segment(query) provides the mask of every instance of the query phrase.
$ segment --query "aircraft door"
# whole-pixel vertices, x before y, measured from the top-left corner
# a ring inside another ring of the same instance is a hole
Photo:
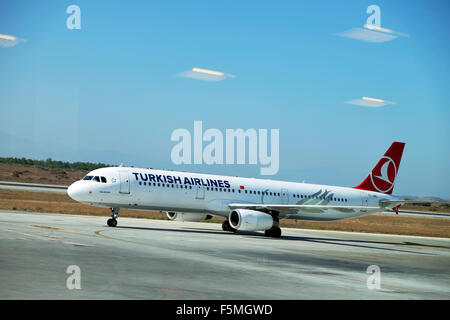
[[[120,193],[127,194],[131,193],[130,192],[130,186],[129,175],[127,171],[119,171],[120,183]]]
[[[360,192],[361,199],[362,203],[362,207],[363,206],[367,207],[368,205],[369,196],[363,192]]]
[[[205,196],[205,188],[202,186],[197,186],[196,195],[196,199],[204,200]]]

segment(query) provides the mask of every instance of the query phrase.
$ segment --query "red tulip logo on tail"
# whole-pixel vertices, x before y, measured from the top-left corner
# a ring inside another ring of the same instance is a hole
[[[374,187],[377,191],[384,193],[390,191],[393,187],[395,178],[397,173],[397,169],[394,161],[390,157],[384,156],[378,164],[370,174],[371,180]]]
[[[395,179],[399,168],[405,144],[401,142],[393,142],[390,147],[363,182],[359,185],[355,187],[356,189],[379,192],[382,193],[391,194],[393,190],[394,184]]]

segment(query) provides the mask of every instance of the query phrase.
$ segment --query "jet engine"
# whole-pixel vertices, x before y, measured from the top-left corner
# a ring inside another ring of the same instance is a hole
[[[212,218],[212,216],[210,215],[205,214],[201,213],[187,213],[171,212],[167,212],[167,216],[169,220],[178,221],[187,221],[196,222],[204,220],[208,220]]]
[[[271,215],[258,211],[254,210],[242,209],[236,209],[231,212],[229,216],[229,222],[232,228],[239,230],[248,231],[259,231],[271,229],[274,224],[274,221]]]

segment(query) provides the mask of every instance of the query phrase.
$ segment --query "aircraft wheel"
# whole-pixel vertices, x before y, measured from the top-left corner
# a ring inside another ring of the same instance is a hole
[[[271,229],[265,230],[265,236],[270,237],[276,238],[280,238],[281,236],[281,229],[278,227],[272,227]]]
[[[222,223],[222,230],[225,231],[234,232],[237,231],[233,228],[231,226],[228,220],[227,220]]]
[[[117,221],[118,220],[114,219],[111,218],[107,220],[107,223],[109,227],[116,227],[117,225]]]

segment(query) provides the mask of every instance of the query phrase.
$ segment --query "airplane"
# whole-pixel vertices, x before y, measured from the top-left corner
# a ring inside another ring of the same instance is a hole
[[[221,229],[228,232],[245,231],[263,231],[266,237],[281,238],[280,219],[289,219],[313,221],[330,221],[354,218],[369,214],[392,210],[398,214],[398,208],[407,201],[392,194],[405,144],[401,142],[394,142],[368,175],[360,184],[353,188],[251,178],[127,167],[106,167],[91,171],[82,179],[71,184],[67,191],[68,195],[76,201],[94,206],[110,208],[112,217],[106,221],[109,227],[116,227],[120,209],[151,210],[165,212],[170,220],[199,221],[210,219],[214,216],[226,217]]]

